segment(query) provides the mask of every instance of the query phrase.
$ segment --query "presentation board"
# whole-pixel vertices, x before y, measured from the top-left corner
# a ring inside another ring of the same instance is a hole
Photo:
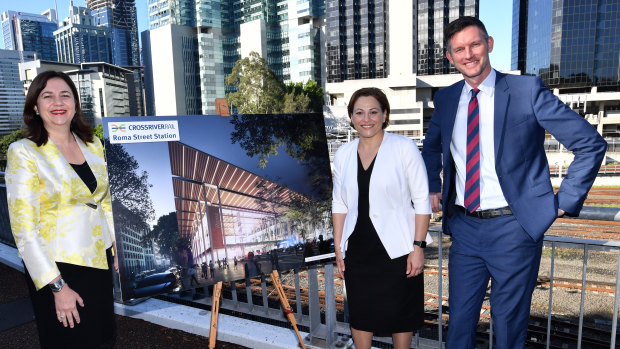
[[[176,292],[212,284],[219,281],[232,281],[269,273],[273,269],[286,270],[303,266],[304,257],[333,251],[331,219],[331,200],[332,180],[322,114],[270,114],[266,115],[234,115],[227,117],[212,115],[161,117],[125,117],[103,118],[103,125],[116,237],[119,256],[120,274],[116,287],[117,299],[124,301],[163,293]]]

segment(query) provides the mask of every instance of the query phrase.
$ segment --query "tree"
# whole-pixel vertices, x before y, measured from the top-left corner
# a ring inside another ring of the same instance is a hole
[[[237,112],[241,114],[292,113],[322,112],[323,102],[323,90],[316,81],[309,80],[305,83],[299,82],[295,83],[291,82],[285,85],[280,81],[274,72],[270,70],[266,61],[257,52],[251,52],[250,56],[237,61],[231,74],[226,77],[226,85],[234,87],[236,92],[228,93],[226,99],[230,108],[236,108]]]
[[[323,91],[316,81],[312,80],[309,80],[305,82],[307,83],[297,82],[298,83],[290,82],[286,85],[286,92],[283,113],[300,113],[311,112],[322,113],[322,109],[324,104]]]
[[[104,139],[103,126],[100,124],[95,127],[93,131],[94,131],[94,136],[95,136],[101,140],[103,143]]]
[[[254,113],[276,113],[282,111],[282,104],[285,88],[283,83],[279,80],[274,72],[269,69],[266,60],[260,56],[257,52],[252,51],[249,56],[237,61],[230,75],[225,78],[226,85],[235,87],[236,92],[228,93],[226,97],[228,105],[232,108],[236,108],[238,112],[243,114]]]
[[[128,153],[122,144],[113,144],[106,140],[105,145],[109,180],[111,191],[111,196],[113,203],[116,201],[133,213],[132,217],[141,222],[147,222],[154,218],[154,210],[152,201],[150,197],[149,188],[153,186],[148,182],[148,174],[146,171],[138,172],[139,165],[135,158]]]
[[[176,251],[180,245],[180,247],[185,247],[189,246],[189,240],[186,238],[180,238],[178,230],[178,226],[176,212],[170,212],[169,214],[161,216],[159,218],[152,230],[143,237],[142,242],[144,244],[153,241],[160,247],[160,254],[168,256],[172,260],[174,260],[176,256]]]
[[[5,167],[6,163],[6,155],[10,144],[25,137],[25,133],[23,129],[18,129],[7,135],[0,137],[0,158],[2,162],[3,168]]]

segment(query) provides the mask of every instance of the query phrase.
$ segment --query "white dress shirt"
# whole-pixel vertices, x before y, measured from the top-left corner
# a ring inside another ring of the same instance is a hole
[[[479,107],[479,138],[480,160],[480,210],[493,209],[508,206],[507,202],[503,194],[495,169],[494,128],[494,98],[496,74],[494,69],[491,69],[491,74],[477,87],[480,91],[477,95]],[[459,101],[450,147],[456,170],[456,204],[464,207],[464,194],[466,178],[467,120],[468,105],[472,94],[472,87],[465,81]]]

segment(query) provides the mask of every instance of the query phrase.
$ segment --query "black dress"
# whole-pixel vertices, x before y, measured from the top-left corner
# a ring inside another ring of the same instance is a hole
[[[393,333],[410,332],[420,328],[423,323],[424,310],[423,299],[423,274],[410,278],[406,278],[406,269],[407,255],[391,259],[380,240],[369,216],[369,184],[376,157],[365,171],[358,154],[358,172],[357,176],[359,196],[358,203],[358,217],[353,233],[349,238],[345,258],[345,283],[349,308],[349,323],[353,329],[371,332],[379,336],[389,336]]]
[[[46,286],[37,291],[26,268],[26,277],[29,288],[39,335],[41,349],[54,348],[105,348],[112,347],[114,343],[114,311],[112,273],[113,259],[111,248],[106,250],[109,268],[106,270],[59,262],[55,262],[63,279],[83,300],[85,307],[76,306],[81,320],[74,328],[64,327],[57,317],[55,306],[54,296],[50,288]],[[96,179],[89,166],[86,162],[80,165],[71,165],[92,193],[96,188],[97,184]]]

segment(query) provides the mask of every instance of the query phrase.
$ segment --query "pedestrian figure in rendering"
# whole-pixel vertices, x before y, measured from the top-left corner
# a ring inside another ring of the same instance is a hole
[[[196,283],[196,286],[199,286],[200,284],[196,276],[197,270],[198,265],[193,265],[189,267],[190,283],[190,287],[193,286],[194,282]]]
[[[438,211],[440,198],[443,203],[443,232],[452,236],[449,261],[449,303],[450,315],[446,348],[474,348],[480,309],[486,292],[489,279],[491,279],[491,302],[496,348],[523,348],[530,311],[530,304],[538,273],[544,233],[557,217],[578,215],[604,157],[606,143],[591,125],[552,94],[537,77],[506,75],[492,69],[488,58],[494,43],[481,21],[472,17],[462,17],[450,23],[445,30],[446,56],[463,76],[464,80],[437,92],[434,101],[435,109],[423,146],[423,157],[427,168],[433,211]],[[553,190],[544,146],[545,129],[576,156],[556,195]],[[440,175],[443,169],[443,189]]]
[[[234,270],[237,270],[238,258],[237,260],[236,256],[234,256]]]
[[[208,277],[208,267],[205,261],[201,264],[202,278],[207,279]]]
[[[93,134],[93,129],[83,121],[78,92],[71,78],[62,72],[46,71],[35,77],[29,88],[24,108],[24,121],[26,125],[26,138],[13,143],[8,150],[6,176],[7,196],[12,230],[19,253],[23,260],[42,348],[98,348],[104,345],[112,346],[114,337],[114,320],[112,267],[118,270],[108,179],[102,144]]]
[[[413,332],[424,323],[423,285],[424,252],[431,210],[428,191],[427,174],[417,145],[410,139],[383,131],[389,124],[390,107],[386,95],[378,88],[363,88],[353,93],[347,108],[352,124],[360,138],[338,148],[334,159],[333,212],[334,239],[337,265],[341,276],[345,279],[349,308],[349,320],[354,341],[357,349],[370,348],[373,334],[382,336],[391,335],[396,349],[409,348]]]
[[[211,279],[214,279],[215,277],[215,266],[213,261],[212,259],[209,263],[209,265],[211,276],[210,274]]]
[[[249,252],[247,258],[247,259],[244,265],[244,275],[246,279],[252,277],[257,276],[261,274],[261,269],[260,265],[254,258],[254,254],[253,252]]]

